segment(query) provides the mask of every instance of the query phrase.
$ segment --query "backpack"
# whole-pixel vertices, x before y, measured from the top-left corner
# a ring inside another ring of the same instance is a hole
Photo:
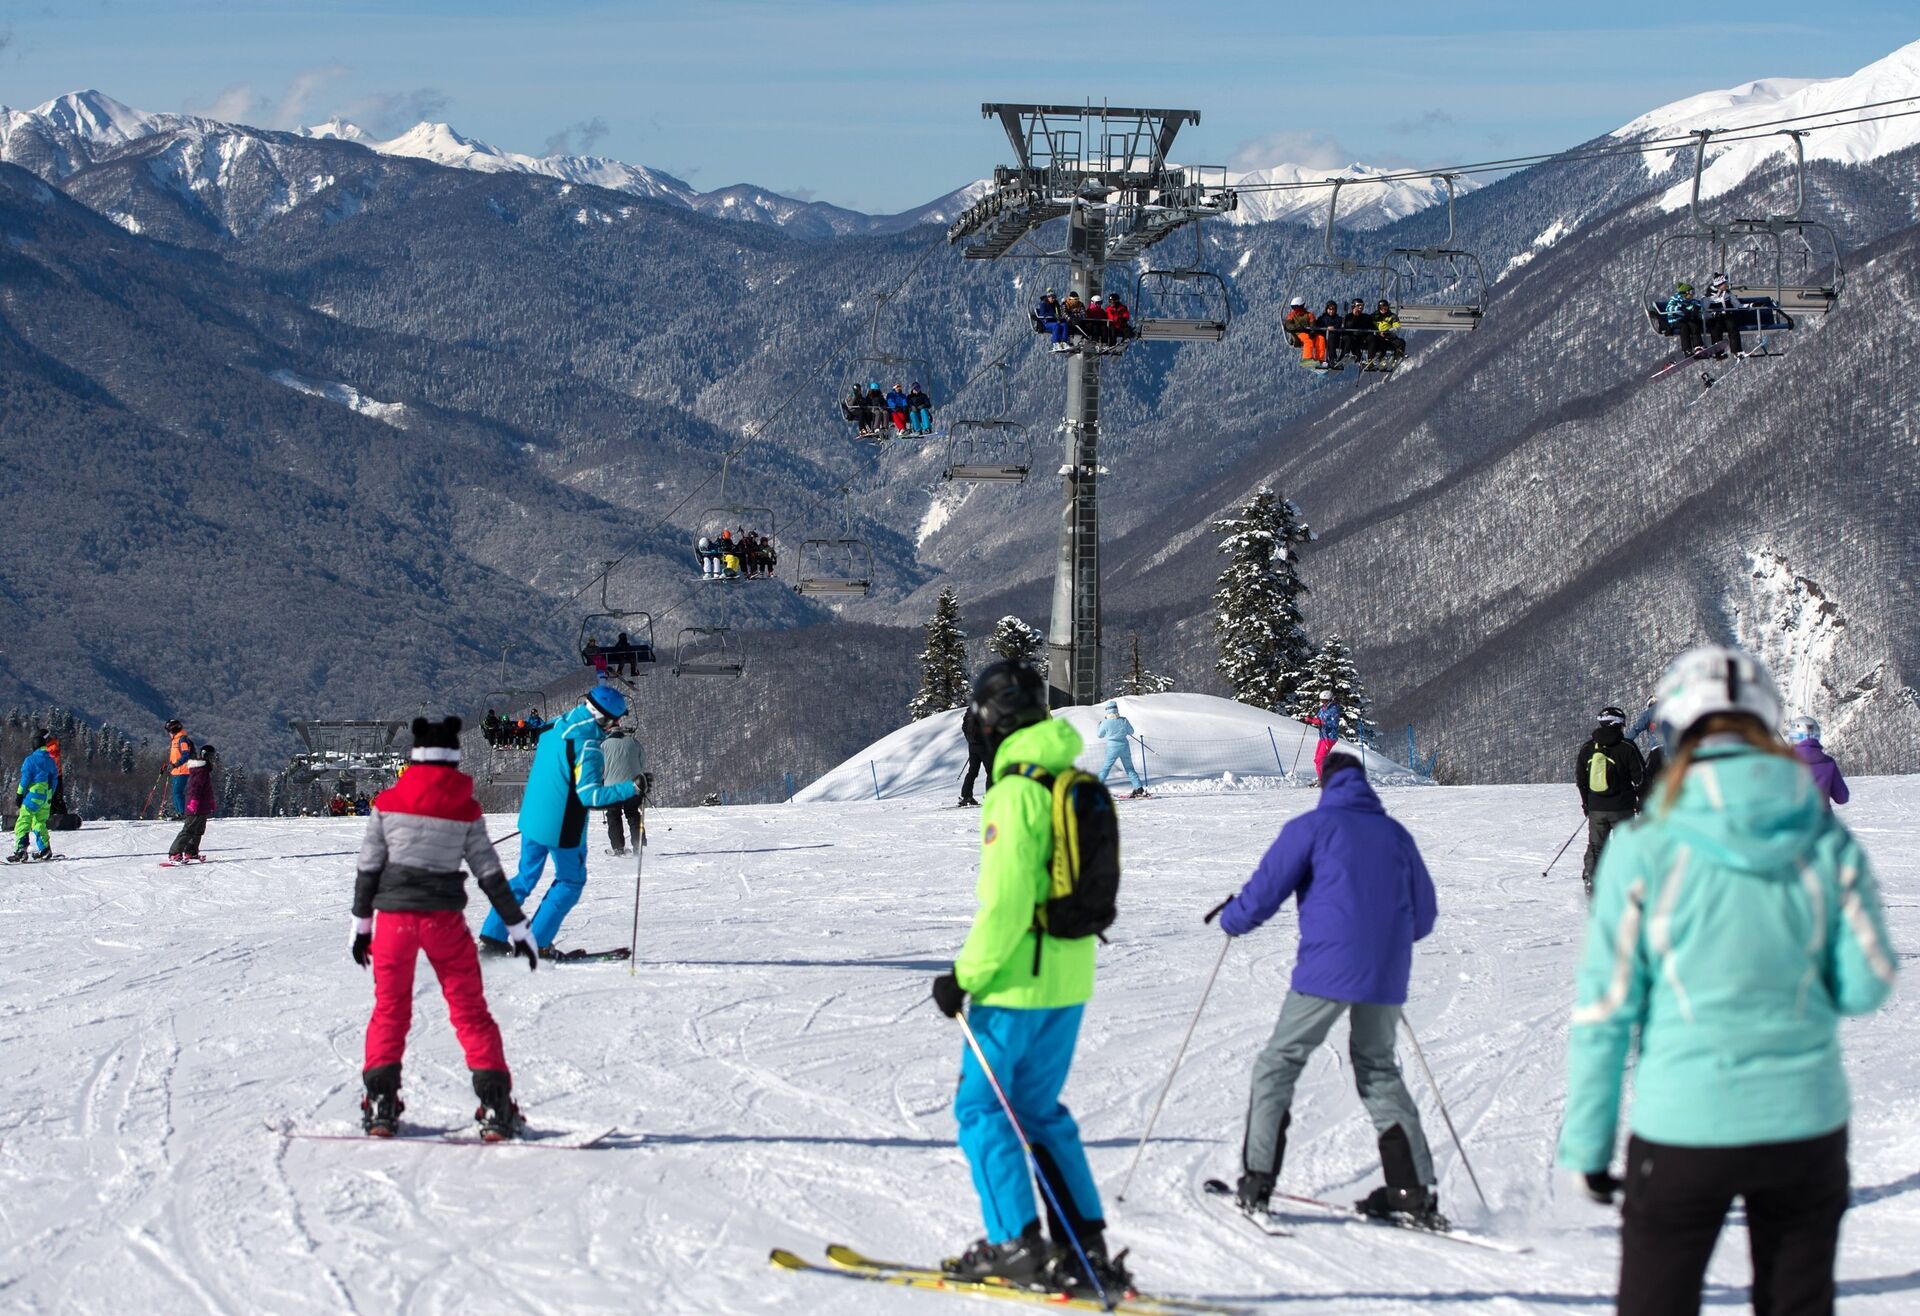
[[[1016,764],[1008,771],[1043,786],[1052,796],[1052,837],[1049,898],[1036,908],[1034,973],[1037,977],[1045,938],[1076,939],[1103,935],[1116,919],[1121,865],[1117,818],[1112,796],[1101,779],[1072,767],[1055,776],[1032,764]]]
[[[1616,792],[1615,781],[1616,766],[1610,757],[1596,747],[1588,759],[1587,784],[1589,793],[1596,795],[1610,795]]]

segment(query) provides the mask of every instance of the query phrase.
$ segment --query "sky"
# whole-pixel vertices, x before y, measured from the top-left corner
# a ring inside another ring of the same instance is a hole
[[[385,136],[429,117],[509,151],[595,153],[666,170],[705,190],[745,182],[874,213],[905,210],[982,176],[1010,157],[1004,137],[978,110],[986,100],[1197,108],[1175,154],[1185,162],[1256,168],[1276,163],[1434,165],[1561,149],[1599,135],[1669,100],[1760,78],[1846,75],[1920,36],[1913,0],[1832,0],[1816,5],[1757,0],[1717,8],[1636,1],[1564,6],[1482,0],[1318,6],[1227,0],[946,0],[693,0],[610,3],[515,0],[0,0],[0,102],[23,109],[76,89],[95,88],[142,110],[185,110],[265,127],[300,127],[339,114]]]

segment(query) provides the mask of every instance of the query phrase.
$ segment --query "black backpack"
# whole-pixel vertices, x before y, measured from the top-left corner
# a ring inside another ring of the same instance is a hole
[[[1117,817],[1112,796],[1101,779],[1071,767],[1056,776],[1033,764],[1015,764],[1008,773],[1028,778],[1048,790],[1052,798],[1052,845],[1049,899],[1035,910],[1035,976],[1039,973],[1041,952],[1046,938],[1075,939],[1103,935],[1116,919],[1121,864]]]

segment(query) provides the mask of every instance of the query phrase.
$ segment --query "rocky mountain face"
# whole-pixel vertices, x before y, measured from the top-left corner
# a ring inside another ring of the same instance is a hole
[[[747,790],[826,767],[901,720],[918,623],[943,582],[958,588],[976,634],[1008,610],[1044,625],[1060,492],[1050,475],[1061,378],[1023,314],[1056,270],[961,262],[936,228],[838,237],[717,219],[679,203],[520,170],[454,168],[321,136],[144,131],[94,104],[94,125],[64,138],[1,116],[0,225],[0,449],[22,478],[7,487],[0,586],[17,621],[0,659],[0,702],[65,703],[128,727],[183,710],[224,747],[268,758],[291,749],[284,718],[478,706],[506,664],[513,685],[576,681],[575,647],[597,565],[617,556],[609,604],[651,611],[664,649],[684,626],[726,623],[751,632],[752,675],[740,683],[645,678],[643,696],[684,789]],[[1295,499],[1324,537],[1307,558],[1311,627],[1345,634],[1390,732],[1411,720],[1457,778],[1553,778],[1599,702],[1631,701],[1673,651],[1697,638],[1738,637],[1770,654],[1797,701],[1835,726],[1829,743],[1881,771],[1915,768],[1913,454],[1915,154],[1911,149],[1811,169],[1809,208],[1837,219],[1852,274],[1839,310],[1793,334],[1783,356],[1730,369],[1703,400],[1691,375],[1645,382],[1666,349],[1638,310],[1662,196],[1686,166],[1621,157],[1527,171],[1461,198],[1458,233],[1498,278],[1479,332],[1426,345],[1393,377],[1300,371],[1279,324],[1287,300],[1377,292],[1312,270],[1321,237],[1295,223],[1208,227],[1201,252],[1231,282],[1235,325],[1222,345],[1138,345],[1105,371],[1108,668],[1138,631],[1148,665],[1215,692],[1207,595],[1218,564],[1207,522],[1265,481]],[[943,447],[856,443],[832,405],[855,378],[926,382],[946,418],[1007,413],[1031,425],[1037,477],[1019,486],[946,484]],[[772,583],[703,585],[687,550],[707,523],[748,523],[769,507],[784,548],[850,526],[877,556],[873,597],[829,608]],[[1358,254],[1436,241],[1445,220],[1432,208],[1347,237]],[[1726,194],[1730,205],[1778,194],[1778,154]],[[874,292],[902,287],[873,325]]]

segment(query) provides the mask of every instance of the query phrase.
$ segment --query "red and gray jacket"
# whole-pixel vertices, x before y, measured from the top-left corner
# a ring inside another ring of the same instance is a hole
[[[359,854],[352,912],[355,917],[370,917],[375,911],[412,912],[464,909],[467,900],[461,866],[463,859],[491,904],[509,926],[526,918],[511,891],[486,830],[482,812],[473,795],[471,778],[449,763],[413,762],[394,786],[375,797]]]

